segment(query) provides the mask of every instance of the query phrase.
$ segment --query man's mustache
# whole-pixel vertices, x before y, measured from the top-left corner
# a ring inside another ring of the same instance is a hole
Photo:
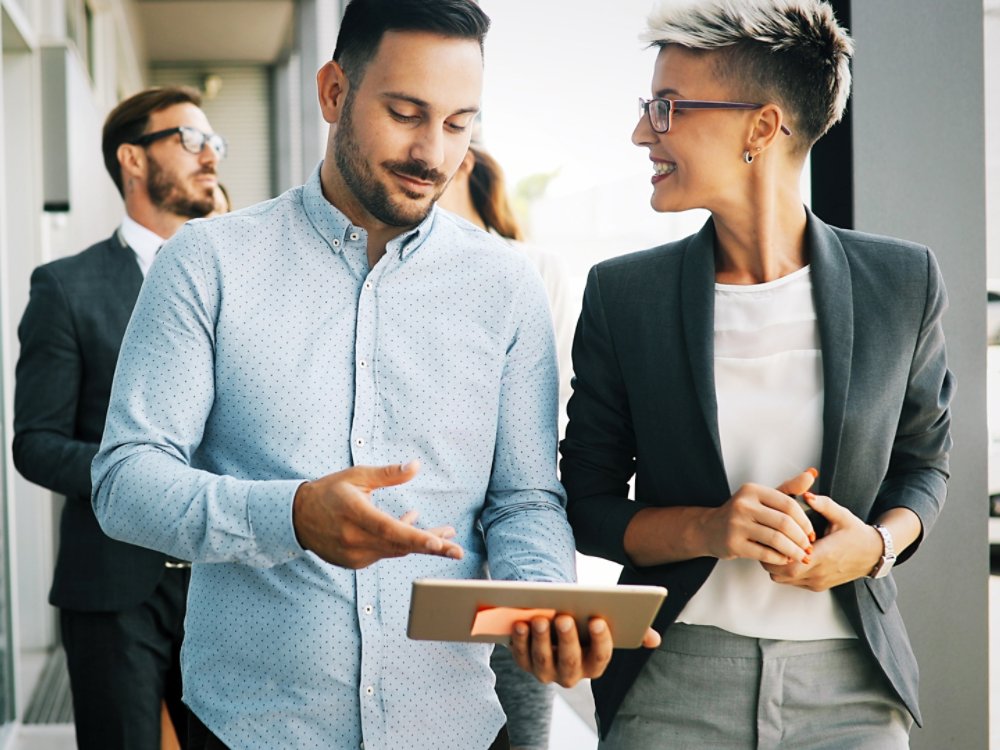
[[[418,162],[412,161],[407,162],[386,162],[385,165],[388,169],[404,176],[411,177],[418,180],[432,183],[438,185],[445,183],[447,179],[445,175],[438,170],[425,167]]]

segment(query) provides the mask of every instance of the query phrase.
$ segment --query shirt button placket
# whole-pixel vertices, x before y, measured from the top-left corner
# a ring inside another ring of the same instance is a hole
[[[374,336],[374,322],[376,318],[375,297],[372,293],[374,282],[370,275],[364,281],[359,295],[355,342],[355,401],[354,418],[352,426],[352,451],[356,464],[372,464],[378,462],[371,454],[372,444],[373,416],[375,409],[374,369],[370,354],[375,349]],[[353,242],[357,237],[353,232],[350,237]]]
[[[380,670],[378,655],[379,633],[375,618],[361,614],[362,608],[359,604],[357,608],[360,638],[361,660],[358,686],[363,735],[371,739],[379,729],[378,703],[375,699],[375,688]],[[372,601],[375,585],[369,569],[355,571],[355,589],[358,602]]]
[[[375,606],[378,589],[377,565],[355,571],[355,588],[358,605],[359,628],[361,639],[361,669],[358,682],[361,706],[362,734],[369,739],[381,736],[385,729],[385,718],[382,712],[382,703],[379,697],[379,681],[383,666],[381,662],[379,645],[382,641],[381,625],[377,616]]]
[[[376,347],[375,330],[377,296],[375,291],[382,264],[377,270],[369,272],[358,289],[358,302],[355,338],[355,400],[352,427],[352,451],[355,464],[377,465],[384,462],[379,454],[374,422],[377,396],[374,384],[374,363],[371,356]],[[379,584],[378,565],[355,571],[355,593],[362,654],[358,687],[361,704],[362,734],[372,744],[380,745],[385,731],[385,721],[380,693],[380,681],[383,670],[379,645],[382,641],[381,625],[377,611]],[[360,233],[350,232],[347,236],[347,243],[352,245],[360,240]]]

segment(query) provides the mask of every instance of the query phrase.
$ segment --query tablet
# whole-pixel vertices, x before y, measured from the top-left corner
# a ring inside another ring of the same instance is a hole
[[[557,614],[572,614],[582,635],[586,633],[590,617],[601,616],[607,621],[616,648],[638,648],[667,594],[666,589],[658,586],[617,585],[613,586],[590,586],[558,583],[439,579],[418,579],[413,582],[407,634],[412,639],[496,643],[509,644],[514,622],[530,620],[536,614],[552,618]]]

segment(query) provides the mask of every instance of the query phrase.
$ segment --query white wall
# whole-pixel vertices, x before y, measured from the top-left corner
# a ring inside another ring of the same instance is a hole
[[[950,293],[951,306],[945,320],[950,365],[959,385],[953,408],[953,448],[948,502],[936,527],[914,559],[899,568],[900,602],[922,670],[921,703],[927,728],[912,733],[914,750],[988,747],[988,663],[987,598],[988,590],[985,313],[984,278],[986,271],[982,0],[884,0],[852,2],[852,31],[857,43],[853,108],[855,211],[857,229],[902,237],[930,245],[935,251]]]
[[[12,436],[12,396],[18,348],[16,329],[28,297],[30,273],[35,266],[59,256],[77,252],[110,233],[121,217],[121,201],[103,166],[100,150],[100,133],[104,117],[122,91],[142,80],[141,57],[129,30],[127,0],[104,0],[95,6],[94,79],[72,45],[65,42],[65,0],[0,0],[3,10],[2,65],[0,69],[0,279],[0,390],[2,397],[0,443],[3,447],[3,490],[6,501],[7,571],[10,575],[16,704],[17,714],[23,713],[45,650],[55,642],[54,612],[46,602],[53,569],[57,508],[52,494],[21,479],[13,469],[9,448]],[[44,212],[43,165],[45,160],[63,173],[69,211],[50,215]],[[64,105],[64,117],[42,118],[42,92],[53,93]],[[56,56],[58,75],[52,78],[42,65],[42,46],[62,48]],[[42,147],[47,137],[61,146],[53,151]],[[3,667],[11,664],[5,653]]]
[[[987,235],[987,270],[989,278],[1000,278],[1000,0],[986,0],[986,13],[984,19],[984,41],[985,77],[984,82],[986,115]]]

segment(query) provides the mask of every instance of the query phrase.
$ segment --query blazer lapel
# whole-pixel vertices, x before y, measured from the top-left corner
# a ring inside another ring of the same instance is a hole
[[[719,466],[724,468],[718,424],[718,410],[715,390],[714,367],[714,339],[715,239],[714,224],[710,219],[699,232],[693,236],[685,249],[681,274],[682,325],[696,397],[712,440]]]
[[[846,254],[839,239],[829,226],[818,219],[810,212],[808,216],[807,238],[813,282],[813,293],[819,328],[823,365],[824,389],[823,443],[821,457],[819,493],[835,497],[834,485],[850,382],[853,346],[854,310],[850,270]]]
[[[848,261],[840,240],[832,230],[810,212],[808,216],[807,237],[823,361],[824,390],[823,440],[819,492],[833,496],[842,429],[845,416],[851,372],[854,324],[852,287]],[[719,433],[714,377],[714,226],[710,219],[685,249],[681,278],[683,329],[696,398],[709,431],[719,464],[724,468]]]
[[[109,242],[111,248],[110,267],[108,277],[111,282],[111,288],[115,290],[114,296],[120,303],[126,314],[126,321],[130,318],[139,294],[144,279],[135,257],[134,252],[123,239],[120,230],[114,233]]]

